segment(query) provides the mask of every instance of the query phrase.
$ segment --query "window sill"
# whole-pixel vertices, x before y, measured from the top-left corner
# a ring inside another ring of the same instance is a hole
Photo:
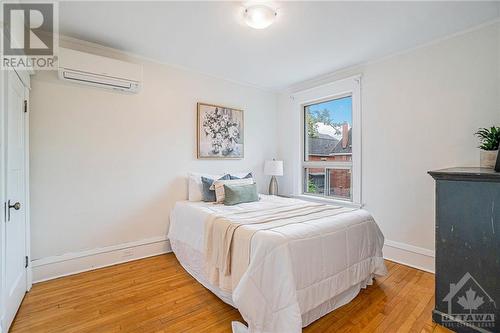
[[[299,195],[295,195],[291,197],[295,198],[300,199],[302,200],[316,202],[330,204],[334,204],[343,206],[348,207],[358,208],[362,208],[363,206],[362,204],[341,200],[321,197],[308,195],[301,194]]]

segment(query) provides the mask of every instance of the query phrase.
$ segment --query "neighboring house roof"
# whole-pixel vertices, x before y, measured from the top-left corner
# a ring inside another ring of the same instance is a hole
[[[319,137],[315,138],[308,138],[308,154],[310,155],[325,156],[329,156],[333,151],[337,145],[340,141],[331,136],[323,134],[319,134]]]
[[[351,145],[352,137],[352,132],[349,128],[348,136],[348,140],[347,147],[344,149],[342,146],[342,142],[331,136],[324,134],[319,134],[319,137],[315,138],[308,138],[308,155],[325,156],[329,156],[337,154],[352,154],[352,143]]]
[[[332,153],[333,154],[351,154],[352,152],[352,127],[348,132],[348,139],[347,143],[346,148],[343,148],[342,145],[342,141],[339,142],[334,149]]]

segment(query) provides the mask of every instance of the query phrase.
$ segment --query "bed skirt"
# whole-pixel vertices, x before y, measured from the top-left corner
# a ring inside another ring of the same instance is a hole
[[[224,302],[229,305],[236,308],[232,299],[232,293],[221,290],[220,288],[209,283],[205,276],[205,268],[204,264],[205,260],[203,253],[178,240],[170,239],[172,249],[177,259],[183,268],[202,285],[213,293]],[[359,293],[362,288],[366,288],[367,285],[371,285],[373,280],[373,273],[363,281],[351,287],[340,294],[330,299],[311,310],[302,314],[302,327],[305,327],[327,314],[352,301]]]

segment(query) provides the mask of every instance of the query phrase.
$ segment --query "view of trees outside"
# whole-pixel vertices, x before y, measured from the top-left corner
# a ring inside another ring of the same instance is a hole
[[[328,109],[324,109],[320,111],[312,109],[312,106],[306,106],[306,119],[308,138],[319,138],[320,134],[318,129],[320,125],[327,126],[331,127],[335,134],[341,134],[341,128],[342,124],[334,121],[330,111]]]
[[[352,100],[351,96],[340,98],[306,106],[304,114],[305,152],[304,161],[309,162],[308,166],[305,171],[304,193],[336,197],[344,199],[351,199],[352,195],[351,190],[352,180],[351,176],[352,164]],[[317,161],[323,165],[315,166]]]

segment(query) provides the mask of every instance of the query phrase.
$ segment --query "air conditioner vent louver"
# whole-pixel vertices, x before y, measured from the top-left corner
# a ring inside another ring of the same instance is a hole
[[[59,61],[58,74],[60,79],[71,82],[84,84],[99,87],[129,92],[137,92],[140,90],[142,77],[142,69],[140,65],[130,63],[119,60],[104,57],[68,49],[60,48],[59,53]]]

